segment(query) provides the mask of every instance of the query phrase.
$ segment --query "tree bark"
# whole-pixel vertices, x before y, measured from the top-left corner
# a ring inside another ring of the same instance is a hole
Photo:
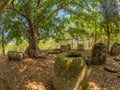
[[[38,45],[39,41],[37,31],[35,30],[30,30],[30,32],[28,34],[28,38],[29,42],[28,40],[29,45],[25,52],[26,52],[26,54],[30,57],[37,57],[39,53],[39,49]]]
[[[96,21],[94,22],[95,26],[95,30],[94,34],[95,32],[94,39],[94,44],[96,44],[97,40],[97,34],[96,25]],[[96,16],[95,15],[95,17],[96,17]]]
[[[5,56],[5,49],[4,36],[4,30],[2,30],[2,55]]]
[[[97,41],[97,34],[95,34],[94,39],[94,45]]]
[[[107,36],[108,38],[107,46],[108,45],[107,51],[109,54],[110,44],[110,34],[109,31]]]
[[[106,26],[107,38],[108,38],[107,43],[107,53],[109,54],[110,42],[110,33],[109,26],[109,22],[107,16],[107,14],[105,18],[106,18]]]

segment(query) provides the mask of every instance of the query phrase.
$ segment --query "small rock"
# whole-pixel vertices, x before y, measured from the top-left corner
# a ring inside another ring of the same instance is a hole
[[[117,75],[118,78],[120,78],[120,75]]]
[[[120,73],[118,73],[117,77],[120,78]]]
[[[118,73],[119,71],[119,69],[118,68],[111,65],[108,65],[104,67],[104,71],[105,70],[112,73]]]
[[[120,61],[120,56],[117,56],[113,59],[116,61]]]

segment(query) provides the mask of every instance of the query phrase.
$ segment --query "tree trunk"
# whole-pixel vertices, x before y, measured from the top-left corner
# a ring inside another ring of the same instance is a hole
[[[108,48],[107,49],[107,53],[109,53],[110,45],[110,33],[108,31],[108,37],[107,35],[108,39],[108,43],[107,41]]]
[[[39,49],[38,44],[39,43],[37,31],[33,30],[33,31],[28,33],[29,45],[25,52],[26,52],[26,54],[30,57],[37,57],[39,53]]]
[[[91,48],[92,46],[92,42],[93,44],[92,39],[93,38],[89,38],[88,41],[88,47]]]
[[[109,23],[107,17],[106,18],[106,26],[107,36],[108,40],[107,41],[107,53],[109,54],[110,42],[110,36]]]
[[[5,49],[4,36],[4,30],[2,30],[2,55],[5,56]]]
[[[95,32],[94,39],[94,44],[96,44],[97,40],[97,35],[96,24],[96,20],[94,24],[95,24],[95,30],[94,34]],[[96,17],[96,16],[95,15],[95,17]]]
[[[97,35],[95,35],[94,40],[94,45],[96,43],[97,39]]]

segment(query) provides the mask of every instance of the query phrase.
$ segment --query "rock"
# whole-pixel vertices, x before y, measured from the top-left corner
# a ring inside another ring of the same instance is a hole
[[[105,70],[112,73],[118,73],[120,70],[120,69],[112,65],[107,65],[104,67],[104,71]]]
[[[11,60],[19,61],[23,59],[24,59],[25,54],[21,52],[12,51],[8,51],[7,56],[8,54],[8,59]]]
[[[53,83],[55,90],[86,90],[88,85],[88,77],[90,73],[90,69],[88,65],[86,64],[85,59],[80,53],[76,52],[67,52],[69,53],[65,53],[61,54],[56,58],[55,63],[53,75]]]
[[[120,56],[117,56],[113,59],[116,61],[120,61]]]
[[[78,44],[77,49],[79,51],[84,51],[85,49],[84,50],[84,45],[82,44]]]
[[[118,73],[117,77],[120,78],[120,73]]]
[[[116,76],[119,78],[120,78],[120,75]]]
[[[118,42],[114,43],[112,47],[111,48],[110,55],[112,56],[116,56],[120,55],[120,43],[116,43]]]
[[[100,65],[104,63],[105,63],[107,56],[107,46],[105,44],[101,43],[98,43],[94,45],[92,51],[92,55],[91,64],[96,65]]]

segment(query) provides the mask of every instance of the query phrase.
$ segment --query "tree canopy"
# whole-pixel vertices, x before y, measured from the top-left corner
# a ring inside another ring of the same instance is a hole
[[[29,45],[29,46],[26,51],[30,51],[33,50],[37,51],[39,50],[37,44],[38,46],[39,40],[40,40],[52,38],[58,40],[68,40],[69,38],[66,39],[66,33],[70,34],[71,39],[83,39],[81,40],[88,39],[93,39],[95,44],[98,40],[99,40],[103,38],[103,36],[108,38],[108,49],[109,47],[110,42],[111,38],[110,39],[111,35],[118,35],[120,27],[120,1],[118,0],[62,0],[64,1],[59,0],[3,0],[6,2],[4,6],[2,5],[0,6],[4,9],[6,5],[6,8],[3,14],[4,17],[3,22],[4,27],[6,35],[6,41],[9,42],[14,40],[17,43],[21,43],[23,40],[23,38],[28,41]],[[3,9],[0,8],[0,12],[3,12]]]

